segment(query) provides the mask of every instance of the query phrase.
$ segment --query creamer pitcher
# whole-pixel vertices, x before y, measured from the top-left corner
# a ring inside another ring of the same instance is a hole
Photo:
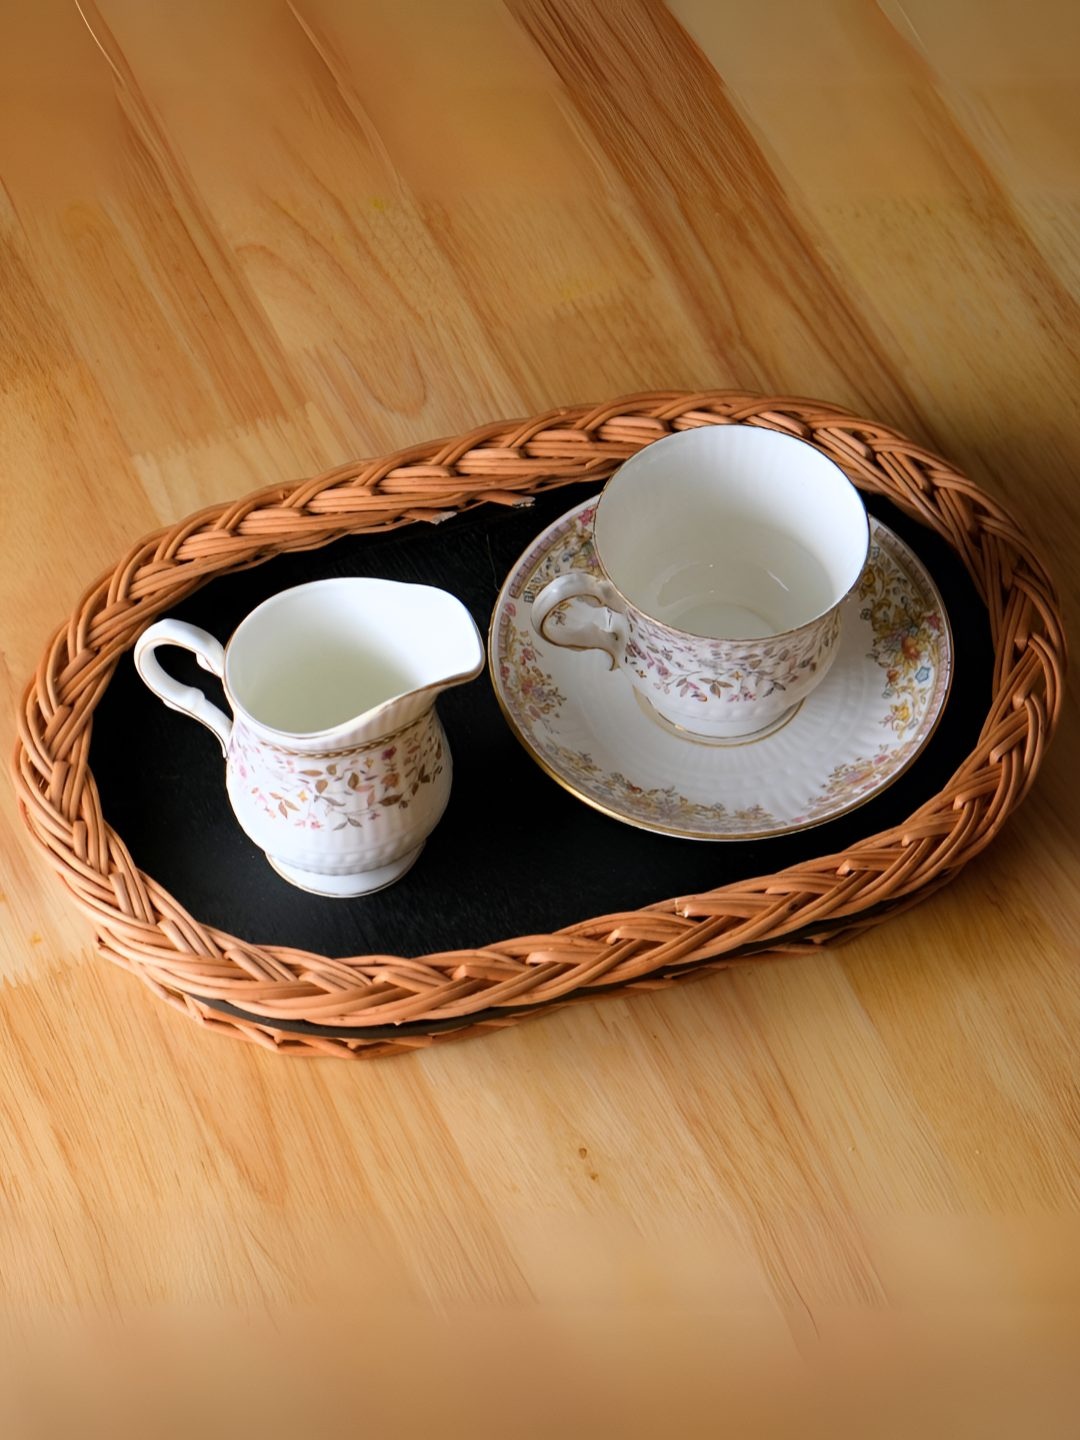
[[[445,734],[434,707],[441,691],[479,676],[484,666],[483,642],[469,613],[455,597],[435,587],[353,577],[318,581],[278,593],[250,612],[224,647],[211,634],[184,622],[165,618],[149,627],[135,644],[134,661],[143,680],[169,707],[193,715],[216,734],[226,755],[226,789],[240,825],[284,878],[312,893],[341,897],[365,895],[396,881],[411,867],[448,804],[452,763]],[[154,651],[166,643],[192,650],[201,666],[222,678],[231,717],[194,688],[178,683],[161,668]]]

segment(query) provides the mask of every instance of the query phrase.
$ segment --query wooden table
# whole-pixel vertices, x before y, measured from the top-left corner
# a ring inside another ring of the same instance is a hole
[[[0,52],[0,238],[4,268],[0,371],[2,711],[6,747],[18,696],[46,638],[91,580],[146,529],[247,489],[490,419],[646,387],[726,385],[831,398],[900,425],[951,457],[1021,512],[1053,561],[1073,623],[1079,612],[1079,10],[1052,0],[819,0],[506,0],[229,0],[7,1]],[[1080,1153],[1076,707],[1073,703],[1033,796],[992,849],[945,893],[852,946],[789,963],[753,964],[677,991],[573,1009],[485,1040],[373,1065],[290,1062],[200,1033],[92,955],[89,932],[3,808],[0,1066],[0,1431],[6,1435],[207,1434],[208,1415],[246,1434],[347,1424],[349,1434],[764,1434],[820,1420],[826,1434],[1075,1434],[1080,1313]]]

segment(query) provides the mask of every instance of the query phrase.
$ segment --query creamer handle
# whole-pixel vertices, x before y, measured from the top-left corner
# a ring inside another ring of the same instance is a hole
[[[155,649],[163,644],[177,645],[192,652],[201,668],[221,678],[224,672],[224,649],[218,640],[202,629],[174,619],[164,619],[150,626],[137,640],[134,650],[134,660],[139,674],[150,689],[170,708],[190,715],[213,731],[226,755],[232,726],[230,717],[196,688],[182,684],[167,674],[156,658]]]

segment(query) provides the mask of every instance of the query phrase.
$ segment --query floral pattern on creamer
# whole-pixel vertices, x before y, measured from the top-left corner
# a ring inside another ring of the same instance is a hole
[[[675,826],[689,830],[707,830],[708,834],[744,833],[748,827],[771,828],[777,824],[775,817],[758,804],[729,811],[722,803],[695,801],[682,794],[673,786],[645,788],[633,783],[619,771],[605,772],[588,753],[554,745],[545,751],[549,758],[558,759],[562,772],[580,783],[586,781],[590,798],[611,805],[624,814],[629,803],[636,818]]]
[[[752,642],[707,642],[707,656],[701,639],[681,640],[676,631],[635,615],[626,649],[626,660],[637,675],[659,693],[705,704],[711,699],[734,705],[784,692],[815,674],[836,641],[840,626],[840,611],[836,611],[795,631]]]
[[[269,819],[307,830],[340,830],[377,825],[387,811],[407,809],[422,787],[432,784],[445,768],[445,749],[442,728],[432,711],[387,740],[319,757],[269,746],[238,724],[234,727],[229,748],[229,782],[252,800]]]

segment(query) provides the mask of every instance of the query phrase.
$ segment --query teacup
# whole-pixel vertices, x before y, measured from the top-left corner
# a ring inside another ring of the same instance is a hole
[[[776,724],[823,681],[836,655],[841,604],[862,576],[869,548],[869,521],[858,491],[840,468],[814,446],[781,432],[740,424],[695,428],[652,443],[624,464],[608,482],[597,505],[592,529],[599,576],[576,570],[555,578],[534,598],[531,622],[546,642],[581,649],[601,649],[626,672],[635,691],[668,723],[691,734],[713,739],[748,735]],[[592,603],[561,608],[576,597]]]

